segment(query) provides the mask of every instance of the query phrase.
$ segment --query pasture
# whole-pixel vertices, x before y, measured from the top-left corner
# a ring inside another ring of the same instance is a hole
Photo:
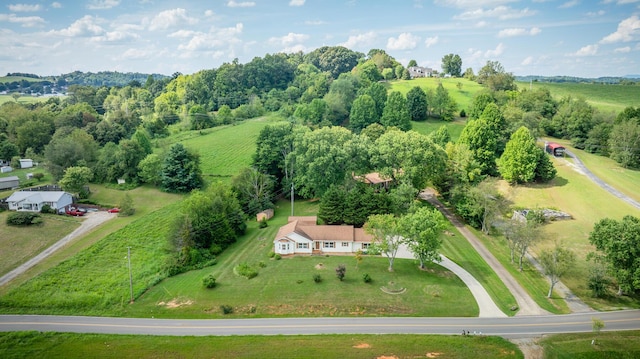
[[[529,89],[548,88],[555,99],[559,100],[563,97],[569,96],[576,97],[582,97],[586,99],[588,103],[604,112],[613,112],[617,113],[630,106],[636,107],[640,105],[640,85],[615,85],[591,83],[557,83],[535,82],[531,83],[525,82],[517,82],[518,89]]]
[[[516,345],[502,338],[479,336],[413,335],[310,335],[288,336],[220,336],[200,337],[112,335],[91,334],[15,332],[13,333],[0,333],[0,356],[7,359],[31,357],[63,358],[67,359],[92,357],[111,358],[290,358],[419,358],[423,357],[444,358],[523,358],[523,355]]]
[[[412,88],[417,86],[420,87],[425,91],[431,90],[435,91],[439,83],[442,83],[443,87],[448,91],[450,97],[456,102],[457,106],[456,117],[463,108],[467,113],[476,92],[480,91],[484,88],[480,84],[463,78],[418,78],[410,80],[400,80],[390,82],[389,91],[398,91],[405,95]]]

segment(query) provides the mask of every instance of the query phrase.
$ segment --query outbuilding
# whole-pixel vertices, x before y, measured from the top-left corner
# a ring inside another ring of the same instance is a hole
[[[8,177],[0,178],[0,190],[11,189],[20,187],[19,186],[19,178],[16,176],[12,176]]]
[[[29,168],[33,167],[33,160],[31,159],[19,159],[20,164],[20,168]]]
[[[546,142],[545,145],[545,151],[550,154],[557,157],[564,156],[565,151],[565,147],[557,143],[551,142]]]

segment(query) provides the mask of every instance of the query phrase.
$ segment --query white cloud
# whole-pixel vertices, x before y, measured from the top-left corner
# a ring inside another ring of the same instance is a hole
[[[44,19],[38,16],[32,16],[20,17],[13,14],[0,14],[0,23],[5,21],[11,23],[15,23],[19,24],[23,27],[34,27],[42,25],[46,22]]]
[[[619,23],[617,31],[603,38],[600,43],[604,44],[620,42],[628,42],[636,40],[640,37],[640,20],[636,14],[624,20]]]
[[[269,39],[269,43],[276,45],[281,45],[286,47],[301,43],[309,39],[309,35],[304,34],[292,33],[288,33],[287,35],[280,37],[273,37]]]
[[[39,5],[19,4],[11,4],[9,5],[8,6],[9,10],[13,12],[33,12],[41,10],[41,6]]]
[[[124,60],[137,59],[142,59],[149,58],[153,53],[152,51],[143,49],[133,48],[131,48],[127,50],[120,56],[116,59]]]
[[[125,31],[116,30],[116,31],[105,32],[102,36],[97,36],[92,38],[92,41],[101,42],[122,42],[139,38],[137,34]]]
[[[374,43],[377,36],[376,32],[370,31],[365,33],[354,35],[349,36],[346,42],[340,44],[340,45],[351,49],[354,48],[368,47]]]
[[[62,8],[62,4],[58,2],[53,2],[51,5],[52,8]]]
[[[237,36],[243,32],[243,24],[239,23],[234,27],[215,29],[211,29],[208,33],[198,32],[193,32],[190,40],[185,44],[178,45],[179,50],[194,52],[192,51],[208,51],[240,42]]]
[[[559,8],[564,9],[566,9],[574,7],[578,5],[579,3],[579,1],[577,0],[570,0],[560,5]]]
[[[285,48],[281,50],[281,52],[286,53],[309,52],[308,51],[307,47],[301,44],[296,44],[296,45],[289,47],[285,47]]]
[[[206,10],[204,14],[206,16],[204,17],[209,17],[214,16],[214,12],[211,10]]]
[[[306,22],[305,20],[305,25],[309,25],[313,26],[322,25],[326,24],[326,22],[321,20],[307,20]]]
[[[521,10],[515,9],[505,6],[499,6],[492,9],[487,10],[480,8],[464,12],[460,15],[454,16],[455,19],[464,20],[471,20],[485,18],[497,18],[502,20],[513,19],[517,19],[521,18],[535,15],[537,11],[526,8]]]
[[[96,23],[100,20],[89,15],[85,15],[85,16],[77,20],[68,27],[57,31],[55,29],[49,32],[53,34],[71,37],[76,37],[101,35],[105,30],[99,25]]]
[[[504,37],[525,36],[527,35],[534,36],[541,32],[541,29],[534,27],[528,30],[524,28],[509,28],[499,31],[498,36],[499,37]]]
[[[420,37],[412,35],[411,33],[402,33],[396,38],[392,37],[388,39],[387,44],[387,49],[392,50],[408,50],[416,48],[418,41],[420,41]]]
[[[604,15],[606,12],[604,10],[600,10],[596,12],[587,12],[586,15],[590,17],[595,17]]]
[[[494,58],[499,56],[503,53],[506,48],[504,44],[503,43],[499,43],[495,49],[491,50],[487,50],[484,55],[485,58]]]
[[[591,56],[596,55],[598,50],[598,45],[596,44],[592,44],[594,45],[588,45],[583,47],[577,51],[577,52],[573,55],[582,57],[583,56]]]
[[[185,9],[181,8],[175,8],[177,9],[167,10],[163,11],[156,15],[151,21],[149,26],[149,30],[153,31],[157,30],[161,30],[180,25],[192,25],[197,23],[198,19],[187,16]]]
[[[428,48],[438,43],[439,41],[439,37],[437,36],[433,36],[435,37],[429,37],[425,40],[425,44],[426,48]]]
[[[231,0],[227,2],[227,6],[230,7],[234,8],[237,7],[252,7],[256,5],[256,3],[254,2],[237,2],[233,0]]]
[[[439,5],[441,5],[459,8],[475,8],[487,6],[494,6],[508,3],[517,2],[517,0],[435,0],[434,2]]]
[[[528,57],[524,59],[521,63],[521,65],[528,66],[526,65],[530,65],[534,62],[534,58],[532,56],[528,56]]]
[[[289,6],[303,6],[305,4],[305,0],[292,0],[289,2]]]
[[[197,33],[194,31],[181,29],[168,35],[168,37],[173,38],[186,38],[194,36]]]
[[[120,0],[94,0],[87,4],[87,9],[94,10],[101,10],[110,9],[119,5],[120,4]]]
[[[631,51],[631,47],[627,46],[626,47],[618,48],[614,49],[614,52],[617,53],[629,53]]]

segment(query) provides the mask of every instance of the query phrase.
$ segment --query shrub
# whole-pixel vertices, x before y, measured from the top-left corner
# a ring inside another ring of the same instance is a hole
[[[257,270],[252,267],[246,263],[242,263],[237,266],[236,266],[235,270],[237,274],[246,277],[247,279],[251,279],[257,276],[258,274]]]
[[[262,229],[268,227],[268,224],[266,218],[263,218],[263,219],[259,221],[259,228]]]
[[[343,281],[344,278],[346,273],[346,266],[343,264],[341,264],[335,269],[336,275],[340,281]]]
[[[258,264],[258,265],[260,268],[264,268],[266,267],[266,263],[264,261],[260,261]]]
[[[16,212],[9,214],[6,220],[6,224],[14,226],[23,226],[34,225],[42,223],[42,218],[41,220],[40,214],[31,212]]]
[[[464,109],[463,108],[460,112],[460,117],[464,118],[466,117],[466,113]]]
[[[56,212],[56,210],[49,205],[48,204],[44,204],[46,205],[43,205],[40,212],[42,213],[55,214]]]
[[[362,278],[363,278],[364,283],[369,283],[373,280],[372,279],[368,273],[364,273],[366,274],[363,274]]]
[[[527,212],[526,218],[527,220],[539,224],[543,224],[547,221],[542,210],[531,210]]]
[[[203,286],[209,289],[217,287],[216,278],[211,274],[202,278],[202,280]]]
[[[275,254],[274,257],[275,260],[279,260],[281,259],[281,255],[277,254]]]
[[[223,314],[227,315],[228,314],[232,314],[233,312],[234,311],[232,306],[228,305],[221,305],[220,308]]]
[[[33,175],[33,179],[34,178],[39,182],[44,178],[44,174],[42,173],[34,173]]]
[[[275,258],[274,257],[276,253],[274,251],[270,251],[268,255],[270,259],[271,258]]]
[[[314,274],[313,276],[313,280],[315,283],[319,283],[322,282],[322,278],[320,274]]]

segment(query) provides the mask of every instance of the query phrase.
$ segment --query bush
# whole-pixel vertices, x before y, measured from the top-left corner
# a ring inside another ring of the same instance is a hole
[[[368,273],[364,273],[366,274],[363,274],[362,278],[363,278],[364,283],[369,283],[373,280],[372,279]]]
[[[40,214],[31,212],[16,212],[9,214],[6,220],[6,225],[19,226],[24,226],[41,224],[42,220]]]
[[[39,182],[44,178],[44,174],[42,173],[34,173],[33,175],[33,179],[34,178]]]
[[[319,283],[322,282],[322,278],[320,274],[314,274],[313,276],[313,280],[315,283]]]
[[[203,286],[209,289],[214,288],[217,286],[216,279],[211,273],[210,275],[203,277],[202,280]]]
[[[237,266],[236,266],[235,270],[237,274],[245,277],[248,279],[252,279],[258,275],[258,271],[246,263],[242,263]]]
[[[281,255],[277,254],[275,254],[274,257],[275,260],[279,260],[281,259]]]
[[[529,210],[526,216],[527,221],[531,221],[537,224],[543,224],[547,221],[542,210]]]
[[[233,312],[234,311],[232,306],[228,305],[221,305],[220,308],[223,314],[227,315],[228,314],[232,314]]]
[[[42,213],[49,214],[56,214],[57,211],[49,205],[48,204],[44,204],[46,205],[43,205],[40,212]]]
[[[463,108],[460,112],[460,117],[464,118],[466,117],[466,113],[464,109]]]
[[[263,219],[259,221],[259,228],[262,229],[268,227],[268,224],[266,218],[263,218]]]
[[[336,275],[340,281],[344,281],[343,280],[346,274],[346,266],[343,264],[341,264],[335,269]]]
[[[270,251],[272,252],[269,252],[268,256],[270,257],[268,258],[274,258],[274,257],[276,253],[274,251]]]
[[[264,261],[260,261],[258,264],[258,265],[260,268],[264,268],[266,267],[266,263]]]

